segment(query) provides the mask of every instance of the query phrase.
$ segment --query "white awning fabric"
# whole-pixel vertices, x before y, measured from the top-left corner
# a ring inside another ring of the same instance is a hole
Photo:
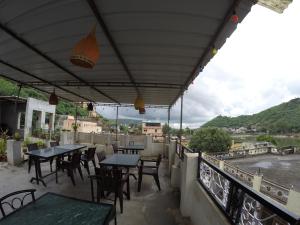
[[[251,0],[140,0],[40,0],[5,0],[0,2],[0,75],[8,79],[22,83],[50,93],[54,88],[57,95],[71,101],[78,102],[133,103],[138,93],[141,94],[146,104],[165,105],[172,105],[209,61],[213,57],[210,51],[212,46],[220,48],[238,25],[229,20],[234,10],[239,17],[239,23],[246,16],[255,2]],[[87,35],[95,24],[97,38],[100,50],[100,58],[96,65],[93,69],[86,69],[75,66],[69,61],[71,50],[78,41]]]

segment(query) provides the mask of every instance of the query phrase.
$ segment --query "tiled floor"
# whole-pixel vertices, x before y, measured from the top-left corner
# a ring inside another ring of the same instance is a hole
[[[174,224],[185,225],[190,223],[186,218],[182,218],[179,211],[179,192],[172,189],[169,184],[169,178],[166,171],[167,161],[165,161],[161,164],[160,171],[160,178],[162,190],[159,192],[155,183],[152,177],[147,176],[143,178],[142,190],[139,194],[137,191],[137,181],[130,177],[131,187],[131,200],[125,200],[124,205],[124,211],[122,215],[117,204],[118,221],[118,225],[176,225]],[[55,184],[55,176],[53,175],[46,178],[47,188],[42,185],[31,184],[29,181],[35,172],[33,167],[30,175],[27,172],[27,163],[20,167],[16,167],[10,166],[5,163],[0,163],[0,196],[20,189],[33,188],[37,189],[36,196],[39,196],[46,192],[53,192],[82,199],[90,200],[90,183],[85,170],[84,171],[84,181],[81,180],[77,172],[75,179],[76,181],[76,186],[74,187],[66,173],[59,172],[59,183]],[[42,170],[48,170],[48,164],[46,163]]]

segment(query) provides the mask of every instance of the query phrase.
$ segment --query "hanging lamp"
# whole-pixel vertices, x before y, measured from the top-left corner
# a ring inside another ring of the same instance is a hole
[[[145,106],[144,100],[139,96],[138,96],[135,101],[134,104],[135,109],[138,110],[141,108],[144,108]]]
[[[58,103],[58,98],[56,94],[55,93],[55,89],[54,89],[49,98],[49,104],[52,105],[57,105]]]
[[[71,63],[78,66],[86,68],[93,68],[99,58],[100,52],[99,54],[99,49],[95,33],[96,29],[96,26],[94,26],[89,34],[78,42],[75,46],[72,51],[72,54],[70,58]]]
[[[139,114],[145,114],[145,108],[139,108]]]
[[[93,111],[93,104],[90,102],[87,106],[87,110],[89,111]]]

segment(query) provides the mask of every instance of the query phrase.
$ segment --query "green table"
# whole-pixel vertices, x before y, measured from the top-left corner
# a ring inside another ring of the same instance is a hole
[[[52,193],[47,193],[35,201],[16,211],[10,214],[5,218],[0,221],[0,225],[104,225],[108,224],[110,220],[114,217],[115,213],[114,206],[110,204],[101,204],[77,199],[59,195]]]

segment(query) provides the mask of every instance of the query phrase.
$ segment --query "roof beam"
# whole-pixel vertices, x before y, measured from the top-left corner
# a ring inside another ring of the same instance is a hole
[[[2,30],[21,43],[51,63],[62,70],[76,79],[81,82],[88,86],[92,89],[109,99],[114,102],[120,104],[119,102],[105,93],[101,91],[93,86],[89,85],[88,82],[87,82],[71,71],[63,66],[53,59],[39,50],[24,39],[19,36],[13,31],[1,23],[0,24],[0,29]]]
[[[27,86],[37,90],[45,93],[50,95],[51,93],[49,92],[36,87],[25,83],[21,81],[11,78],[2,74],[0,74],[0,76],[8,80],[21,84],[21,85],[26,87]],[[67,101],[72,102],[74,102],[69,99],[64,97],[62,97],[58,95],[58,97]]]
[[[203,65],[202,65],[208,54],[210,54],[211,49],[214,44],[225,27],[228,22],[230,21],[232,14],[236,8],[237,8],[241,1],[242,0],[234,0],[233,4],[230,7],[227,11],[225,16],[222,22],[215,33],[211,40],[205,49],[203,53],[198,61],[196,65],[189,76],[185,81],[182,89],[181,89],[176,97],[171,104],[172,105],[174,105],[179,97],[181,96],[188,87],[190,84],[197,76],[202,70],[203,69]]]
[[[47,84],[55,87],[71,94],[85,100],[93,102],[91,99],[84,97],[81,96],[74,92],[73,92],[61,87],[58,85],[43,79],[33,74],[26,71],[11,64],[6,62],[1,59],[0,58],[0,63],[7,66],[11,68],[27,75],[43,82],[43,83],[47,83]],[[34,86],[35,85],[29,84],[30,86]]]
[[[136,86],[144,88],[152,88],[171,89],[180,89],[183,87],[179,84],[163,83],[136,83]],[[94,81],[93,86],[98,87],[134,87],[132,83],[128,82],[95,82]],[[66,81],[59,81],[55,82],[51,82],[54,84],[59,84],[60,86],[79,87],[83,86],[85,85],[80,82]],[[46,84],[42,82],[28,82],[28,84],[34,85],[45,86]]]
[[[86,0],[93,13],[102,29],[111,45],[116,54],[120,61],[129,78],[135,89],[138,95],[140,95],[141,94],[136,84],[135,80],[128,67],[118,47],[117,47],[116,43],[111,34],[101,15],[95,2],[93,1],[95,0]]]

